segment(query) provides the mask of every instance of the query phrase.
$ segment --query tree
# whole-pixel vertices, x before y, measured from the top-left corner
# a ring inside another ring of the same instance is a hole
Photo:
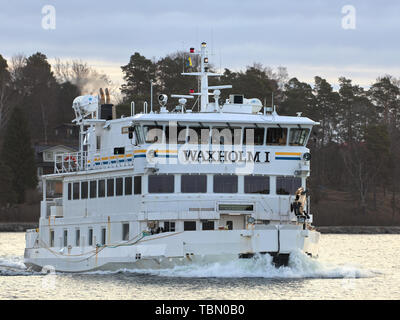
[[[18,203],[23,203],[25,198],[25,193],[28,189],[37,187],[37,180],[34,151],[31,145],[30,133],[27,120],[19,107],[13,108],[13,110],[5,132],[0,161],[11,169],[12,175],[12,183],[8,186],[15,192]]]
[[[125,96],[127,101],[135,101],[137,106],[141,104],[145,101],[150,101],[150,79],[156,79],[156,64],[150,60],[141,55],[137,51],[130,58],[129,64],[121,67],[124,74],[124,80],[127,82],[121,86],[121,91]]]
[[[369,94],[372,102],[376,108],[379,116],[388,127],[391,131],[398,127],[400,118],[400,106],[399,99],[400,91],[399,87],[395,85],[393,80],[391,76],[387,75],[377,79],[377,82],[372,85],[369,91]]]
[[[35,141],[42,141],[47,144],[52,132],[49,130],[57,117],[56,101],[58,89],[58,85],[45,55],[39,52],[32,55],[26,59],[26,64],[22,70],[22,78],[19,85],[23,87],[24,96],[22,104],[24,107],[23,111],[27,114],[29,114],[29,124],[31,129],[32,137]]]
[[[11,188],[10,187],[12,184],[12,176],[13,178],[12,172],[9,166],[6,165],[2,162],[0,162],[0,207],[8,205],[13,204],[16,202],[16,195],[15,191]]]
[[[6,60],[0,54],[0,133],[6,125],[7,120],[10,107],[10,98],[12,94],[11,82],[11,78],[10,73],[8,69],[8,65]]]
[[[386,126],[382,125],[370,125],[364,130],[363,141],[357,142],[353,141],[344,145],[342,149],[342,154],[346,169],[351,182],[358,194],[362,213],[365,214],[367,207],[367,196],[383,169],[388,165],[390,144],[389,137]]]
[[[291,78],[285,86],[285,91],[283,100],[281,104],[281,109],[280,114],[289,115],[296,115],[296,112],[302,112],[303,116],[307,116],[313,118],[313,114],[315,111],[315,97],[313,93],[312,88],[308,83],[301,82],[296,78]]]

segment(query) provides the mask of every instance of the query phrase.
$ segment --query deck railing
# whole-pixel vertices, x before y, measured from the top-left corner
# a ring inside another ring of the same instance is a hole
[[[105,169],[133,166],[133,162],[134,157],[132,152],[126,154],[116,155],[114,153],[114,149],[110,150],[101,150],[100,152],[92,153],[85,152],[63,153],[55,155],[54,168],[54,173],[60,173],[77,172],[81,171]]]

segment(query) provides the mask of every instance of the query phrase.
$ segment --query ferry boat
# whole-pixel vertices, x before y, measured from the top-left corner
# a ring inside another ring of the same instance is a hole
[[[204,41],[198,50],[190,49],[190,56],[199,60],[199,71],[181,74],[199,77],[200,91],[184,95],[174,94],[169,97],[176,100],[175,107],[167,109],[168,96],[159,94],[160,111],[156,112],[145,102],[143,112],[135,114],[135,103],[131,103],[131,115],[117,119],[115,107],[111,104],[108,92],[77,97],[72,104],[76,117],[73,121],[80,129],[80,148],[78,152],[55,155],[54,174],[43,176],[43,198],[38,229],[27,230],[24,263],[33,270],[54,270],[64,272],[78,272],[146,268],[167,268],[179,265],[230,261],[238,259],[249,259],[268,254],[277,266],[287,265],[292,252],[298,250],[317,258],[320,233],[313,227],[306,181],[310,173],[310,153],[306,146],[313,126],[319,123],[298,114],[294,116],[279,116],[274,108],[264,106],[258,98],[246,98],[241,94],[231,94],[224,103],[220,103],[221,90],[230,89],[231,85],[209,86],[207,77],[220,75],[209,71],[207,47]],[[61,181],[63,188],[62,198],[49,198],[46,194],[46,183],[55,180]],[[189,108],[189,100],[195,102]]]

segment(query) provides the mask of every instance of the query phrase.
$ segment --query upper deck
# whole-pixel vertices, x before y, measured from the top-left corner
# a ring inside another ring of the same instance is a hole
[[[243,95],[232,95],[221,105],[219,100],[222,89],[230,89],[230,85],[208,86],[208,76],[220,76],[208,71],[206,44],[202,43],[198,56],[201,62],[199,72],[187,73],[182,74],[200,77],[200,92],[187,95],[171,95],[172,98],[179,98],[178,103],[172,111],[168,111],[166,107],[168,97],[162,94],[157,98],[161,106],[159,112],[147,111],[147,102],[144,106],[144,113],[136,114],[133,101],[131,107],[131,116],[117,119],[115,109],[108,98],[93,96],[82,96],[75,99],[72,105],[76,115],[74,122],[80,126],[80,151],[72,154],[55,155],[55,174],[61,174],[72,172],[86,172],[96,170],[112,170],[120,168],[131,168],[137,173],[221,172],[226,173],[236,172],[242,167],[250,168],[254,174],[263,173],[277,173],[291,175],[295,172],[302,174],[308,173],[309,155],[306,146],[313,125],[319,124],[308,118],[299,116],[279,116],[273,109],[262,105],[258,98],[245,99]],[[189,108],[187,101],[198,96],[198,112],[194,112],[196,102]],[[209,101],[210,96],[214,98],[214,102]]]

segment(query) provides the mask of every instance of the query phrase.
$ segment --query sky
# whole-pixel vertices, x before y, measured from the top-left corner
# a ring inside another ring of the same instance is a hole
[[[210,55],[209,60],[217,69],[221,67],[233,70],[242,70],[255,62],[274,68],[281,66],[287,67],[290,77],[296,77],[301,81],[312,83],[314,76],[321,76],[337,87],[339,77],[343,76],[353,79],[354,83],[367,87],[373,83],[377,77],[387,74],[400,78],[400,20],[400,1],[352,0],[282,0],[278,1],[256,0],[162,0],[98,1],[54,0],[0,0],[0,54],[9,59],[12,55],[22,53],[28,56],[38,51],[46,54],[51,63],[55,58],[68,59],[81,59],[99,71],[106,73],[116,83],[123,84],[121,66],[127,64],[131,55],[136,51],[147,57],[156,59],[177,51],[197,47],[203,41],[208,43]],[[55,9],[55,17],[46,9],[49,4]]]

